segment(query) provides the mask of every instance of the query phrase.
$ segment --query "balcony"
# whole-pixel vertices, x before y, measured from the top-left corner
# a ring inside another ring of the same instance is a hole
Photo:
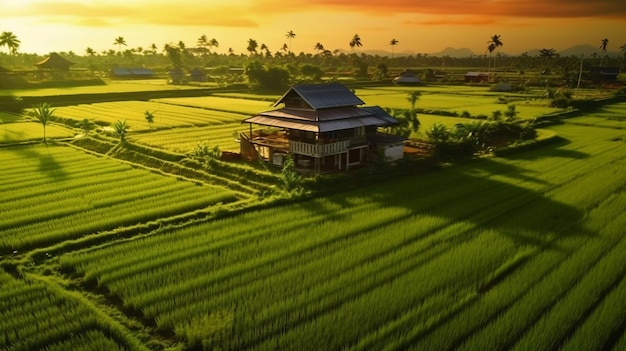
[[[289,141],[290,147],[290,151],[295,154],[299,154],[314,157],[321,157],[329,155],[339,154],[348,151],[350,144],[350,140],[345,140],[337,142],[324,144],[315,144],[297,141]]]

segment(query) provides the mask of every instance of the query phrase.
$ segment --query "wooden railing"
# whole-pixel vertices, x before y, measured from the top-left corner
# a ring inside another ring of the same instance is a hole
[[[339,141],[339,142],[324,144],[315,144],[303,142],[295,141],[290,141],[290,151],[295,154],[298,154],[316,157],[320,157],[328,155],[332,155],[342,153],[348,151],[350,144],[350,140]]]

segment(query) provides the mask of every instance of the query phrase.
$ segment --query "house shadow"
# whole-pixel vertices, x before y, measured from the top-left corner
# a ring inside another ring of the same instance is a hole
[[[493,230],[512,239],[519,245],[536,247],[541,249],[560,250],[558,240],[564,236],[591,236],[595,235],[584,228],[585,213],[576,207],[556,201],[544,194],[557,186],[541,178],[540,174],[508,164],[489,160],[485,160],[452,168],[411,177],[398,178],[374,185],[367,188],[334,195],[326,198],[330,203],[326,204],[322,201],[311,201],[304,204],[314,215],[326,215],[328,220],[345,221],[353,221],[354,217],[341,215],[339,211],[333,213],[332,209],[354,206],[355,202],[376,204],[375,208],[382,209],[392,207],[408,209],[410,217],[428,216],[446,219],[446,223],[454,224],[462,221],[474,224],[475,230]],[[382,218],[379,227],[383,228],[389,219]],[[377,216],[375,209],[370,215]]]
[[[562,148],[571,143],[569,140],[559,137],[555,141],[547,145],[543,145],[542,147],[530,150],[524,152],[514,153],[506,156],[506,158],[514,160],[534,160],[547,157],[553,157],[575,159],[583,159],[589,157],[590,155],[586,153],[575,150]]]

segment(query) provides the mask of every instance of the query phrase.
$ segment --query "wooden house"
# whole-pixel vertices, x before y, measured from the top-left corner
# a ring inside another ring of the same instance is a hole
[[[282,108],[261,112],[243,121],[249,124],[249,132],[241,134],[241,154],[246,159],[262,159],[279,167],[288,155],[292,156],[297,169],[314,173],[338,171],[365,164],[374,156],[384,160],[392,161],[402,157],[402,142],[405,138],[382,134],[376,129],[398,123],[395,119],[378,106],[358,107],[365,103],[346,87],[340,83],[295,85],[284,94],[273,106]],[[266,129],[253,130],[253,126],[260,126]]]
[[[485,72],[467,72],[464,76],[465,83],[485,83],[489,82],[489,73]]]

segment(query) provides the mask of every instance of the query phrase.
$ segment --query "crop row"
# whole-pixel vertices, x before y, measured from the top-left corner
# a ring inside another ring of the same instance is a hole
[[[31,282],[15,279],[0,270],[0,349],[7,350],[34,350],[38,349],[53,350],[95,350],[99,349],[116,350],[127,350],[127,347],[115,340],[111,335],[111,330],[101,323],[96,316],[82,305],[49,289],[46,284],[35,281]]]
[[[487,161],[436,174],[375,186],[363,192],[321,199],[294,206],[251,213],[205,225],[165,233],[101,249],[62,257],[63,263],[122,297],[126,304],[157,320],[159,328],[177,332],[191,344],[204,340],[227,349],[249,348],[270,349],[334,349],[352,346],[356,349],[403,348],[428,349],[509,347],[525,344],[536,330],[551,330],[561,345],[584,318],[572,319],[565,334],[540,326],[540,322],[553,327],[563,322],[553,305],[566,314],[593,314],[594,306],[579,307],[574,300],[591,296],[612,296],[624,272],[605,269],[621,262],[621,231],[625,180],[618,175],[625,161],[619,145],[606,141],[554,147],[507,161]],[[207,333],[206,324],[221,326]],[[607,219],[621,216],[614,226]]]
[[[130,136],[129,140],[140,143],[163,148],[177,152],[186,153],[192,151],[197,144],[203,142],[210,146],[219,146],[222,151],[234,151],[239,152],[240,146],[234,134],[246,129],[239,123],[234,123],[216,126],[185,128],[178,128],[166,130],[161,130],[149,133],[137,134]]]
[[[170,98],[156,99],[151,101],[183,106],[191,106],[220,111],[224,111],[246,115],[252,115],[264,111],[273,109],[273,102],[255,100],[224,97],[212,96],[207,96],[203,97]]]
[[[58,146],[29,146],[2,150],[0,154],[0,172],[5,176],[1,189],[7,201],[0,204],[0,247],[2,251],[31,248],[106,230],[174,215],[236,200],[236,194],[224,188],[204,185],[200,186],[193,183],[155,175],[111,160],[96,158],[72,149]],[[19,173],[12,169],[19,159]]]
[[[112,124],[116,121],[125,119],[133,130],[146,130],[151,127],[146,120],[144,113],[149,110],[154,116],[154,127],[158,128],[183,126],[218,125],[227,123],[240,122],[245,116],[239,114],[173,105],[155,102],[135,101],[128,101],[124,102],[111,102],[63,107],[57,108],[55,115],[65,118],[80,121],[86,118],[102,124]]]

